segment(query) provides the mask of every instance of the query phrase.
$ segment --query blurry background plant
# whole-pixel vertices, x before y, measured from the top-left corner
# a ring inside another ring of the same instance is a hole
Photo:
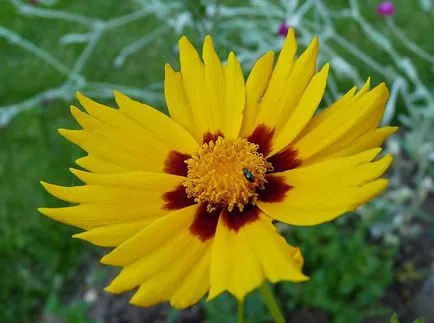
[[[163,99],[163,63],[177,65],[176,43],[182,33],[199,44],[206,33],[212,33],[221,58],[234,49],[247,72],[255,59],[269,49],[279,50],[287,29],[291,26],[295,28],[299,44],[303,47],[317,34],[321,39],[320,63],[330,62],[332,66],[324,103],[330,103],[355,84],[361,85],[370,74],[374,85],[385,80],[392,91],[383,122],[401,125],[401,131],[390,140],[386,149],[395,155],[395,162],[390,172],[391,185],[387,193],[354,214],[316,228],[281,228],[292,242],[302,246],[306,259],[306,271],[312,279],[304,285],[280,284],[274,287],[282,306],[294,322],[328,322],[387,321],[393,307],[406,315],[418,290],[433,269],[434,211],[433,192],[434,152],[434,44],[430,31],[434,29],[434,9],[432,0],[361,1],[357,0],[273,0],[191,1],[151,0],[108,1],[11,0],[0,2],[0,256],[2,262],[0,280],[0,322],[52,321],[81,322],[160,321],[175,322],[208,320],[212,322],[235,322],[236,303],[227,295],[184,312],[168,310],[167,305],[146,311],[129,307],[124,297],[111,298],[100,291],[110,274],[97,266],[89,267],[89,259],[96,256],[93,248],[68,238],[74,231],[36,214],[36,206],[56,204],[39,188],[39,178],[66,184],[78,184],[65,170],[82,154],[57,135],[56,128],[74,126],[67,107],[74,99],[75,90],[79,90],[91,97],[112,103],[112,90],[117,89],[166,111]],[[271,319],[258,295],[253,293],[246,300],[247,322]]]

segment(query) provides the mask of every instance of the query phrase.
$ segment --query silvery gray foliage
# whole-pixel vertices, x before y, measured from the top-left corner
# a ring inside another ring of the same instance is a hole
[[[87,79],[82,72],[85,65],[103,33],[107,30],[120,27],[137,20],[153,15],[161,20],[161,27],[137,39],[119,52],[113,63],[113,67],[121,67],[131,55],[151,45],[155,39],[168,32],[182,35],[186,28],[194,28],[202,36],[211,33],[217,46],[234,50],[245,70],[249,69],[257,58],[269,50],[279,51],[284,40],[275,33],[282,22],[295,28],[299,44],[303,48],[316,36],[320,37],[321,46],[319,64],[331,62],[332,70],[329,76],[325,99],[329,104],[348,90],[338,85],[345,81],[361,85],[368,76],[367,71],[374,71],[386,81],[391,91],[382,125],[390,124],[396,116],[403,125],[400,133],[389,140],[387,150],[396,156],[390,175],[390,188],[387,193],[359,211],[365,218],[385,211],[389,215],[388,220],[373,227],[372,234],[383,235],[392,242],[397,240],[395,232],[403,234],[417,234],[417,227],[411,226],[410,221],[413,216],[428,216],[421,211],[421,206],[429,193],[433,191],[433,179],[429,172],[434,163],[434,90],[422,81],[414,64],[415,60],[423,60],[428,69],[434,70],[434,55],[425,51],[422,47],[408,39],[394,22],[393,17],[378,17],[385,20],[394,37],[388,38],[361,15],[362,0],[348,0],[348,6],[338,9],[330,7],[330,2],[325,0],[252,0],[243,6],[227,5],[222,1],[210,0],[200,2],[206,14],[198,20],[183,1],[159,0],[136,0],[139,6],[135,12],[107,21],[49,8],[59,0],[38,0],[43,6],[34,6],[19,0],[9,0],[15,7],[18,13],[24,16],[35,16],[41,19],[68,20],[86,27],[87,32],[59,35],[59,42],[66,46],[72,43],[82,43],[86,45],[72,68],[66,66],[55,57],[55,53],[49,53],[4,26],[0,26],[0,37],[5,39],[31,53],[68,77],[63,84],[11,105],[0,107],[0,127],[8,124],[11,119],[21,111],[35,107],[40,100],[57,98],[69,101],[77,90],[83,90],[92,97],[104,98],[111,97],[113,88],[153,103],[162,99],[162,84],[148,84],[141,88],[134,88],[120,84],[105,84]],[[389,58],[387,67],[350,40],[342,37],[336,29],[336,23],[343,19],[350,19],[358,25],[367,39]],[[398,99],[403,102],[408,115],[395,115]],[[421,10],[432,11],[432,0],[419,0]],[[413,56],[408,57],[398,51],[397,44],[405,47]]]

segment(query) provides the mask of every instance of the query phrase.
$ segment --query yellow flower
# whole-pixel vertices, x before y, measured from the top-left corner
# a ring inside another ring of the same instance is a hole
[[[301,271],[303,260],[299,249],[288,245],[276,231],[272,221],[277,220],[293,225],[310,226],[332,220],[344,212],[353,210],[382,192],[387,185],[387,179],[378,179],[390,165],[392,158],[388,155],[374,162],[383,141],[397,129],[392,127],[377,128],[383,113],[388,91],[384,83],[369,91],[369,80],[359,92],[354,88],[325,110],[314,116],[324,92],[329,66],[325,65],[319,72],[315,72],[318,44],[316,37],[299,58],[295,59],[297,45],[291,29],[273,69],[274,52],[268,52],[256,62],[245,83],[240,65],[233,53],[229,54],[226,65],[221,63],[213,47],[211,37],[205,37],[202,60],[185,36],[180,41],[180,73],[166,65],[165,94],[171,118],[148,106],[115,92],[118,109],[109,108],[78,94],[78,98],[86,113],[72,106],[71,111],[83,130],[59,130],[62,135],[85,150],[89,154],[75,162],[87,171],[70,169],[86,185],[73,187],[66,187],[42,183],[47,191],[58,198],[76,204],[68,207],[39,209],[42,213],[54,219],[86,230],[74,236],[100,246],[116,248],[100,260],[105,264],[123,267],[120,273],[105,290],[120,293],[139,287],[131,301],[134,305],[147,306],[169,300],[174,307],[183,308],[192,305],[208,292],[208,299],[212,299],[224,291],[228,291],[239,299],[267,280],[274,282],[284,280],[298,282],[308,279]]]

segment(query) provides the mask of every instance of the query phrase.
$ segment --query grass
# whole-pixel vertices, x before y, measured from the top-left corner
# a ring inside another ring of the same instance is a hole
[[[66,171],[83,153],[60,137],[57,132],[57,128],[72,128],[77,127],[70,116],[68,105],[72,102],[43,102],[33,110],[22,113],[4,128],[0,129],[0,197],[0,256],[4,265],[4,272],[0,277],[0,322],[23,322],[39,312],[57,282],[64,282],[73,274],[83,258],[83,243],[69,238],[76,231],[38,214],[35,208],[43,206],[55,206],[60,204],[44,192],[39,183],[40,179],[66,185],[79,183]],[[156,45],[132,55],[121,69],[114,69],[112,63],[114,58],[124,46],[143,35],[156,26],[157,20],[150,18],[107,32],[100,40],[98,46],[85,67],[85,75],[90,79],[101,82],[111,82],[139,87],[163,79],[163,63],[174,58],[161,38]],[[0,38],[0,85],[0,106],[18,102],[49,88],[59,86],[66,78],[39,59],[14,45]],[[0,23],[55,55],[64,64],[71,66],[83,48],[83,44],[63,46],[59,44],[59,36],[72,32],[86,32],[84,28],[67,22],[29,17],[18,15],[11,4],[0,2]],[[111,2],[93,1],[89,3],[81,1],[69,2],[63,1],[55,8],[107,19],[131,12],[135,7],[134,2]],[[173,44],[176,40],[169,38],[168,44]],[[146,61],[146,69],[142,68]],[[83,278],[78,277],[79,283]]]
[[[78,183],[66,170],[82,153],[58,135],[55,129],[75,127],[68,109],[69,102],[58,101],[47,103],[42,102],[35,109],[22,113],[0,131],[0,257],[4,271],[0,278],[0,322],[17,322],[28,321],[38,313],[55,287],[54,281],[61,284],[74,276],[78,283],[84,279],[75,271],[83,260],[84,244],[68,237],[77,231],[38,215],[36,208],[42,206],[55,206],[60,204],[42,190],[39,179],[66,185]],[[136,39],[157,27],[159,23],[156,18],[149,17],[117,29],[111,30],[104,34],[84,69],[86,77],[95,81],[129,85],[138,87],[163,80],[163,64],[167,62],[176,63],[173,47],[178,37],[172,34],[157,39],[154,44],[132,55],[121,69],[113,68],[113,60],[121,49]],[[62,83],[65,77],[39,59],[14,45],[0,38],[0,106],[15,103]],[[73,23],[18,15],[14,7],[6,2],[0,2],[0,23],[52,53],[67,66],[72,66],[83,48],[84,44],[64,45],[59,44],[59,37],[71,32],[87,32],[84,27]],[[434,43],[429,41],[429,32],[423,32],[434,28],[432,15],[421,13],[415,1],[409,0],[396,0],[397,11],[396,22],[409,37],[429,51],[434,52]],[[135,1],[118,2],[98,0],[90,1],[60,1],[55,8],[107,19],[131,12],[137,5]],[[356,25],[346,20],[336,26],[343,35],[385,63],[390,59],[367,40]],[[434,75],[424,65],[424,61],[414,60],[423,80],[434,86]],[[385,23],[375,17],[374,11],[375,3],[371,1],[362,8],[368,19],[381,27]],[[347,5],[347,0],[334,1],[336,6]]]

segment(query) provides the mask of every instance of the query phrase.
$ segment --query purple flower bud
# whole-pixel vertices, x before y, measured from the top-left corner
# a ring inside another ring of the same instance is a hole
[[[282,22],[279,26],[277,33],[279,36],[286,37],[289,29],[290,27],[286,22]]]
[[[395,9],[394,5],[392,1],[383,1],[385,2],[381,2],[377,7],[377,14],[381,16],[391,16],[395,13]]]

